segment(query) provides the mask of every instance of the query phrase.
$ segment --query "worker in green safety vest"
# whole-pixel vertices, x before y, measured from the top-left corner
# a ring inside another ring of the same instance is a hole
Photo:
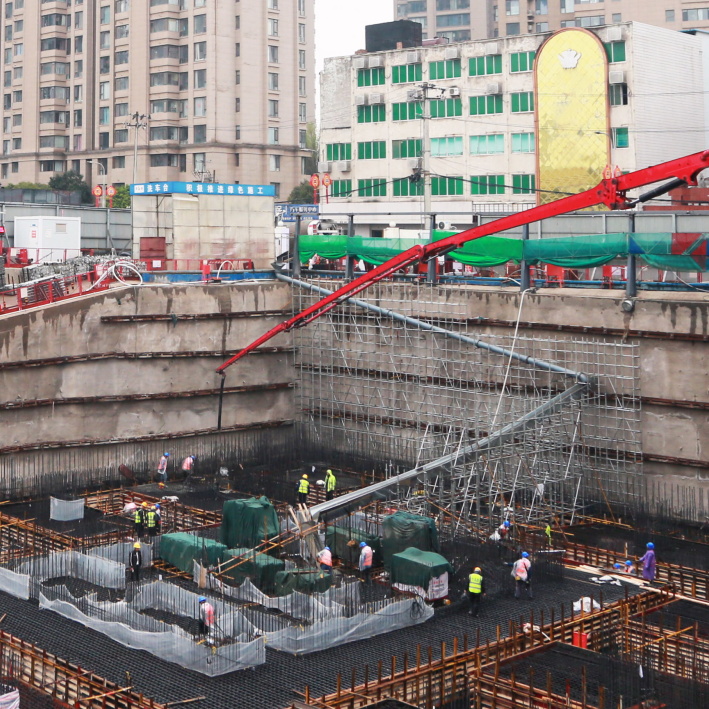
[[[310,485],[307,474],[303,474],[298,484],[297,490],[298,496],[298,504],[306,504],[309,491],[310,491]]]
[[[330,500],[333,499],[336,487],[336,478],[332,470],[328,469],[326,473],[325,484],[326,496],[326,500]]]
[[[484,579],[482,575],[480,567],[475,567],[469,577],[468,591],[469,607],[468,615],[472,615],[477,618],[479,614],[480,602],[482,597],[485,593],[485,586]]]

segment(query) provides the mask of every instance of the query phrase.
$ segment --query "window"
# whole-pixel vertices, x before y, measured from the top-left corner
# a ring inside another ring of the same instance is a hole
[[[207,22],[205,13],[200,15],[195,15],[193,22],[193,32],[195,35],[202,34],[206,33],[207,29]]]
[[[110,147],[110,132],[99,132],[99,149],[106,149]]]
[[[77,36],[74,40],[74,50],[75,54],[81,54],[83,51],[83,36]]]
[[[240,29],[240,16],[235,16],[235,29]]]
[[[17,162],[12,162],[11,165],[11,169],[12,173],[16,173],[19,172],[19,163]]]
[[[194,43],[194,61],[205,61],[207,54],[207,42],[205,41]]]
[[[430,102],[430,114],[432,118],[437,118],[462,116],[462,100],[459,98],[452,98],[450,99],[435,100]]]
[[[65,161],[59,160],[50,160],[48,161],[40,161],[40,172],[65,172]],[[13,163],[13,167],[14,165],[17,163]]]
[[[613,147],[618,148],[629,148],[629,135],[627,126],[620,128],[612,128],[613,143]]]
[[[463,155],[463,140],[462,136],[446,136],[448,137],[435,138],[431,138],[431,156],[435,157],[456,156]]]
[[[128,90],[129,86],[129,76],[123,76],[121,77],[116,77],[114,83],[114,87],[116,91],[124,91]]]
[[[22,139],[19,137],[17,137],[12,139],[12,149],[15,150],[21,150],[22,146]],[[68,138],[66,141],[68,148]],[[64,136],[61,137],[64,138]]]
[[[505,11],[507,16],[519,15],[520,11],[520,5],[519,0],[505,0]]]
[[[407,178],[395,180],[393,184],[393,196],[398,197],[423,196],[423,182],[412,182]]]
[[[41,75],[57,74],[58,75],[66,75],[69,73],[70,65],[69,63],[61,62],[49,62],[40,64],[40,71]],[[9,72],[5,72],[7,79],[11,73],[8,71]],[[5,85],[9,85],[9,81],[8,83]]]
[[[278,4],[278,0],[268,0],[268,9],[273,10],[277,10],[279,9]]]
[[[511,113],[533,112],[534,108],[534,97],[533,92],[516,92],[510,94],[511,98]]]
[[[206,116],[207,108],[207,101],[206,97],[194,97],[193,115],[196,117],[202,117]]]
[[[115,56],[114,61],[115,65],[127,64],[129,61],[129,53],[127,50],[115,52]]]
[[[4,79],[3,83],[4,87],[10,87],[12,84],[12,72],[10,71],[5,71],[4,74]]]
[[[207,143],[207,126],[202,124],[203,125],[195,125],[193,129],[194,141],[196,143]]]
[[[42,111],[40,114],[40,124],[52,123],[56,123],[68,125],[69,121],[69,111]]]
[[[386,159],[386,141],[370,141],[368,142],[359,142],[357,148],[357,159]]]
[[[622,14],[620,13],[613,13],[612,16],[612,22],[614,23],[618,23],[622,22]]]
[[[609,63],[614,63],[621,62],[626,60],[626,50],[624,41],[618,42],[604,43]]]
[[[99,64],[99,70],[100,74],[110,73],[110,56],[104,56],[100,57]]]
[[[506,35],[520,35],[520,23],[516,22],[517,23],[506,23]]]
[[[574,0],[560,0],[561,13],[574,13]]]
[[[198,89],[205,88],[207,84],[207,80],[206,75],[207,74],[206,69],[200,69],[194,71],[194,89]]]
[[[609,97],[611,106],[628,105],[628,89],[627,84],[623,83],[621,84],[611,84],[609,88]]]
[[[115,36],[117,39],[121,39],[129,37],[129,24],[123,24],[115,26]]]
[[[298,39],[299,43],[304,44],[306,41],[306,25],[299,22],[298,27]]]
[[[512,143],[512,153],[533,153],[535,150],[535,138],[534,133],[514,133],[511,135]]]
[[[83,75],[83,60],[78,60],[74,62],[74,78],[81,78]]]
[[[304,11],[306,10],[305,5],[305,0],[298,0],[297,6],[298,10],[298,15],[301,16],[305,16],[306,12]]]
[[[470,97],[470,115],[483,115],[498,114],[503,112],[503,98],[501,94],[496,95],[476,96]]]
[[[376,85],[383,85],[385,82],[385,72],[383,67],[377,67],[369,69],[359,69],[357,73],[357,86],[360,87]]]
[[[510,70],[512,73],[523,72],[528,72],[533,70],[534,63],[536,52],[534,51],[527,52],[512,53],[510,56]]]
[[[420,157],[422,152],[422,143],[421,139],[405,139],[403,140],[396,140],[392,141],[392,157],[395,159]]]
[[[471,176],[471,195],[486,195],[505,194],[504,175],[479,175],[477,176]]]
[[[447,60],[431,62],[429,64],[429,78],[432,80],[438,80],[452,78],[457,78],[461,76],[461,64],[460,59],[456,59],[452,60]]]
[[[665,10],[665,18],[666,22],[674,22],[675,20],[675,11],[673,10]]]
[[[498,74],[502,73],[502,56],[499,54],[480,57],[474,57],[469,59],[469,76],[476,76]]]
[[[436,0],[436,10],[441,11],[464,9],[469,8],[470,4],[470,0]]]
[[[83,110],[79,109],[80,110],[74,110],[73,115],[74,116],[73,123],[74,127],[83,127]]]
[[[395,121],[411,120],[421,118],[423,111],[423,104],[419,101],[415,101],[411,102],[405,102],[392,104],[392,120]]]
[[[129,10],[129,0],[116,0],[115,5],[115,12],[116,14],[128,12]]]
[[[433,196],[459,195],[463,195],[463,179],[460,177],[431,177],[431,191]]]
[[[24,47],[23,43],[19,43],[14,45],[13,50],[13,54],[15,57],[24,55]],[[64,41],[59,43],[62,45],[57,47],[65,50],[67,46],[67,43],[65,39]]]
[[[337,197],[350,197],[352,193],[352,180],[348,179],[341,180],[333,180],[331,187],[330,196],[334,198]]]
[[[235,43],[235,55],[236,57],[240,57],[241,55],[241,43]]]
[[[307,95],[307,91],[306,76],[298,76],[298,90],[299,96],[304,97]]]
[[[369,123],[382,122],[386,120],[386,109],[384,104],[377,104],[373,105],[357,106],[357,123]]]
[[[455,27],[469,25],[470,23],[470,13],[460,13],[454,14],[441,15],[436,17],[436,23],[437,27]]]
[[[10,93],[8,93],[3,95],[3,107],[5,110],[9,110],[12,106],[12,98]]]
[[[603,14],[598,16],[593,16],[577,17],[575,21],[575,26],[587,28],[590,27],[600,26],[605,24],[605,18]]]
[[[303,103],[299,103],[299,109],[298,107],[299,117],[299,122],[307,122],[307,104]]]
[[[500,154],[504,153],[504,134],[487,134],[485,135],[474,135],[469,137],[470,155],[481,155]]]
[[[180,117],[184,117],[187,115],[186,110],[186,100],[164,99],[159,100],[154,100],[150,102],[150,110],[151,114],[156,113],[177,113]]]
[[[110,107],[99,107],[99,125],[107,125],[110,121]]]
[[[281,155],[269,155],[269,170],[274,172],[276,171],[280,171],[281,163]]]
[[[69,140],[68,136],[40,136],[39,148],[48,148],[69,149]]]
[[[418,82],[422,81],[422,63],[414,63],[412,64],[398,65],[392,67],[392,83],[403,83]]]
[[[100,49],[110,49],[110,31],[101,31],[99,38],[100,39],[99,44]]]
[[[126,164],[126,160],[125,156],[114,156],[112,159],[112,168],[116,169],[120,169],[125,168]],[[115,141],[113,142],[126,142],[124,141]]]
[[[167,126],[150,127],[149,137],[151,141],[177,141],[184,142],[187,138],[187,127]]]
[[[298,56],[299,60],[298,62],[298,66],[300,70],[304,70],[307,68],[306,59],[306,51],[304,50],[298,50]]]
[[[279,128],[275,127],[268,127],[268,144],[273,145],[279,145]]]
[[[302,148],[306,148],[307,146],[307,130],[299,129],[299,147]]]
[[[272,91],[278,91],[279,87],[279,74],[274,72],[268,72],[268,89]]]
[[[279,59],[278,46],[268,45],[268,63],[278,63]]]
[[[99,83],[99,98],[102,100],[110,99],[110,82],[104,81]]]
[[[40,88],[40,99],[56,99],[56,100],[69,102],[70,96],[70,91],[69,87],[61,86],[44,86]],[[17,92],[13,92],[13,103],[21,102],[21,92]],[[74,88],[78,88],[76,85]]]
[[[150,157],[150,163],[151,167],[178,167],[178,156],[174,154],[152,154]]]
[[[350,143],[333,143],[326,145],[326,160],[328,161],[351,160],[352,156],[352,147]]]
[[[180,74],[177,72],[159,72],[150,74],[150,86],[180,86]]]
[[[17,104],[22,102],[23,94],[21,90],[16,90],[12,92],[13,99],[13,103]],[[62,91],[62,98],[66,93],[66,98],[63,100],[68,100],[68,90],[64,87],[56,87],[58,94],[61,89]]]
[[[4,51],[4,63],[7,65],[12,63],[12,48],[10,47],[11,48],[6,48]]]
[[[13,68],[13,80],[21,80],[23,77],[23,67],[21,66],[17,66]]]
[[[549,31],[549,23],[547,22],[539,22],[535,24],[536,32],[545,32]]]
[[[387,184],[383,178],[376,179],[362,179],[358,180],[358,195],[361,197],[385,197]]]
[[[268,99],[268,116],[273,118],[279,116],[279,100]]]
[[[172,59],[179,59],[181,48],[177,45],[157,45],[150,47],[149,57],[151,61],[153,60],[169,58]]]
[[[114,115],[116,118],[126,116],[128,115],[128,103],[115,103],[114,106]]]
[[[101,6],[100,11],[100,24],[109,24],[111,15],[110,10],[110,6]]]
[[[535,174],[512,174],[512,194],[534,194],[535,190]]]
[[[205,171],[206,167],[206,153],[193,153],[193,167],[195,171],[200,172]]]
[[[278,35],[278,19],[268,18],[268,36],[277,37]]]
[[[63,14],[55,13],[45,15],[41,16],[41,27],[63,26],[66,27],[67,25],[67,15]]]
[[[548,0],[535,0],[535,14],[540,15],[544,15],[548,14]]]

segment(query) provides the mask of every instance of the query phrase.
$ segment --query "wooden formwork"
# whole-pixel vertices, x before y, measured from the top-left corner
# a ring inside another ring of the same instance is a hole
[[[122,687],[76,665],[47,652],[6,632],[0,631],[0,672],[4,679],[18,682],[52,697],[59,706],[72,707],[79,709],[165,709],[166,705],[158,703],[132,690],[130,686]]]
[[[559,621],[553,618],[546,624],[542,615],[536,621],[532,614],[529,624],[518,625],[511,622],[509,635],[502,638],[502,629],[498,626],[496,639],[482,644],[478,637],[473,646],[465,635],[461,648],[456,637],[451,648],[442,642],[439,659],[434,659],[432,650],[423,653],[419,646],[414,657],[404,654],[402,664],[397,667],[397,657],[392,657],[390,668],[385,668],[381,662],[374,668],[364,667],[364,681],[358,682],[354,669],[350,678],[337,675],[337,692],[318,698],[311,697],[308,686],[303,694],[305,705],[325,709],[359,709],[389,698],[430,709],[459,697],[465,697],[478,679],[485,684],[488,680],[483,678],[485,670],[506,660],[517,659],[526,654],[558,642],[572,643],[575,633],[583,633],[589,640],[589,649],[599,651],[615,644],[618,631],[632,618],[660,608],[675,599],[671,588],[642,592],[615,602],[596,611],[565,617],[563,607]],[[507,705],[500,703],[501,709]]]

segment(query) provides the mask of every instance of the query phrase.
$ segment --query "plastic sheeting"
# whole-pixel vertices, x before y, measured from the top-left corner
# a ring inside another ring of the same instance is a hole
[[[36,582],[67,576],[81,579],[98,586],[115,589],[126,589],[126,564],[116,562],[96,556],[84,554],[74,551],[61,551],[27,561],[18,566],[17,573],[29,576]]]
[[[110,545],[90,548],[84,552],[90,556],[97,556],[121,564],[127,567],[130,554],[133,549],[134,542],[121,542]],[[151,568],[153,561],[153,545],[148,543],[141,543],[142,561],[141,568]]]
[[[430,518],[403,511],[399,511],[383,519],[383,537],[382,544],[383,562],[386,569],[390,569],[392,556],[411,547],[424,551],[439,551],[438,535],[435,521]]]
[[[235,500],[229,500],[224,503],[222,514],[222,522],[220,530],[220,540],[228,548],[252,548],[258,545],[266,539],[279,535],[279,523],[277,514],[273,506],[266,497]]]
[[[83,498],[75,500],[64,500],[50,496],[50,519],[57,521],[72,521],[84,518],[85,501]]]
[[[30,578],[28,574],[19,573],[6,568],[0,567],[0,589],[13,596],[25,600],[29,600],[30,596]]]
[[[193,569],[193,560],[198,559],[212,566],[220,562],[227,547],[212,539],[201,537],[193,533],[180,532],[176,533],[161,535],[159,555],[162,559],[187,573],[191,573]]]
[[[0,709],[20,709],[20,696],[19,691],[17,688],[6,685],[0,685]]]
[[[396,583],[427,588],[432,578],[441,576],[445,573],[453,573],[452,567],[444,557],[434,552],[428,552],[413,548],[408,548],[402,552],[395,554],[391,557],[391,582]]]

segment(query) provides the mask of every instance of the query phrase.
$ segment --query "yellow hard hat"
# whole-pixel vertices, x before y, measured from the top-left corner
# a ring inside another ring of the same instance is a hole
[[[135,547],[133,548],[141,548],[141,546],[140,542],[135,542],[133,546]]]
[[[481,572],[481,568],[479,567],[475,567],[474,570],[474,572]]]
[[[308,479],[308,475],[307,474],[303,474],[303,479]]]
[[[144,501],[143,503],[142,501],[142,507],[147,507],[148,505],[148,503]]]

